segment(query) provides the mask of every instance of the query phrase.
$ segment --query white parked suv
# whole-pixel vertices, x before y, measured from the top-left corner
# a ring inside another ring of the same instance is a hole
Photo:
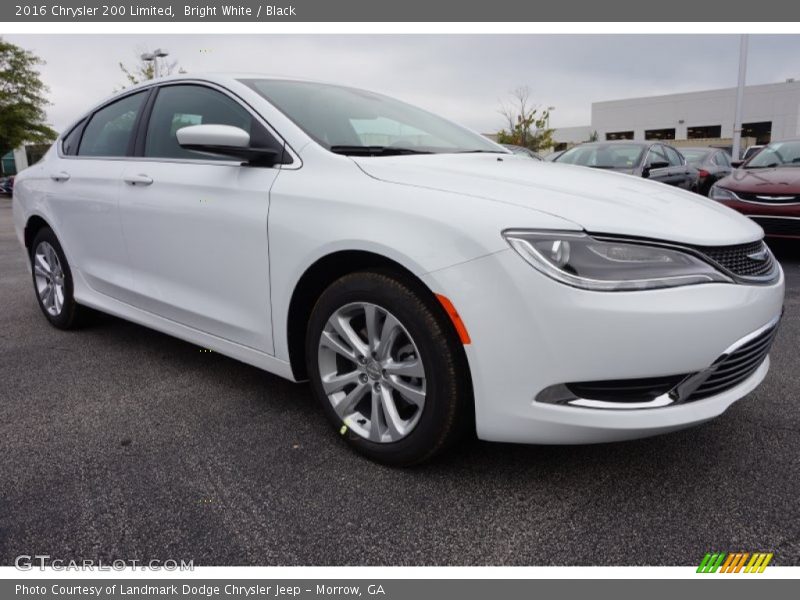
[[[14,226],[29,256],[35,293],[45,316],[56,328],[72,328],[88,306],[157,329],[295,381],[308,379],[337,432],[362,453],[388,464],[407,465],[426,460],[471,430],[484,440],[553,444],[591,443],[635,438],[675,430],[716,417],[758,385],[767,374],[769,349],[782,311],[784,284],[781,268],[762,241],[763,231],[747,218],[711,200],[658,183],[617,174],[520,158],[477,134],[430,113],[378,94],[342,86],[254,75],[182,76],[147,82],[102,102],[66,130],[42,161],[17,176],[14,192]]]

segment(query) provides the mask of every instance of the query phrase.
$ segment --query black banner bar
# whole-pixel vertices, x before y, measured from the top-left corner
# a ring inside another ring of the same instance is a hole
[[[796,580],[765,579],[754,576],[740,576],[698,575],[696,579],[652,580],[643,579],[631,580],[439,580],[396,580],[367,579],[289,580],[152,579],[123,580],[33,579],[0,581],[0,597],[5,599],[54,600],[85,600],[89,599],[116,600],[192,600],[200,598],[211,600],[265,600],[269,599],[324,600],[347,600],[364,599],[387,600],[419,600],[423,598],[456,598],[460,600],[484,600],[524,598],[645,598],[649,600],[672,600],[689,597],[719,597],[728,600],[757,597],[770,598],[796,597],[798,585]]]
[[[741,2],[697,2],[693,0],[671,0],[667,2],[643,2],[639,0],[616,0],[588,3],[542,2],[522,2],[518,0],[460,0],[456,1],[406,0],[395,2],[375,0],[295,0],[271,3],[254,0],[209,0],[193,2],[164,2],[157,0],[116,1],[111,0],[13,1],[0,3],[0,22],[191,22],[214,21],[243,22],[550,22],[774,22],[800,22],[800,3],[781,0],[760,0],[757,5]]]

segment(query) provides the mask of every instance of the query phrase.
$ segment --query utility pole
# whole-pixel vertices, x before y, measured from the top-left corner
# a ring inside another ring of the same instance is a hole
[[[748,34],[742,34],[740,40],[740,54],[739,63],[738,84],[736,98],[734,123],[733,134],[733,147],[732,152],[733,156],[733,160],[739,161],[741,156],[742,110],[742,106],[746,75],[748,44]]]

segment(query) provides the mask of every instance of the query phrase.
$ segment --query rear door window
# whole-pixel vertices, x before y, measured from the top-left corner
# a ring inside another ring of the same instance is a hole
[[[148,91],[143,91],[125,97],[102,108],[93,114],[84,130],[78,151],[78,155],[83,156],[109,157],[120,157],[128,155],[131,138],[138,114],[142,107]]]

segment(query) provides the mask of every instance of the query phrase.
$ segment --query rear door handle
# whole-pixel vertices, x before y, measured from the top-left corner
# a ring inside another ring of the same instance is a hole
[[[59,172],[50,174],[51,179],[57,182],[64,182],[70,179],[70,174],[63,171]]]
[[[153,183],[153,179],[145,174],[134,175],[126,176],[123,178],[125,182],[131,185],[137,186],[138,185],[145,186],[149,185]]]

